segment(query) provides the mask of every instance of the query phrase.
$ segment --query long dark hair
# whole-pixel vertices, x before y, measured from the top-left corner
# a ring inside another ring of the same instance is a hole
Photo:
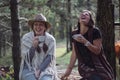
[[[88,10],[87,12],[89,13],[90,17],[90,19],[87,25],[88,29],[88,39],[92,44],[93,42],[93,38],[92,40],[93,36],[93,33],[94,21],[92,17],[92,15]],[[92,68],[94,68],[95,67],[92,59],[92,56],[88,54],[84,54],[80,53],[81,57],[82,56],[83,61],[85,61],[85,64],[88,64],[86,65]],[[78,30],[77,30],[79,34],[80,32],[80,23],[78,19],[78,25],[77,23]],[[88,59],[85,58],[86,56],[87,58]],[[83,51],[85,50],[84,48]],[[83,12],[85,12],[84,10]],[[84,56],[85,56],[85,57],[84,58]]]

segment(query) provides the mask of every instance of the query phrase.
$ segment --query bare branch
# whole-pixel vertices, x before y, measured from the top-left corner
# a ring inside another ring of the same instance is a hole
[[[20,17],[19,20],[23,20],[28,21],[28,19],[24,17]]]
[[[11,43],[7,42],[5,43],[11,47],[13,46]]]
[[[0,27],[1,26],[7,29],[12,29],[8,27],[3,24],[0,23]]]

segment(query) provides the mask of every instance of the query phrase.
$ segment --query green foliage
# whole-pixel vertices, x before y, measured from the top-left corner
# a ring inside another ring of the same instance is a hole
[[[57,48],[56,51],[56,57],[60,57],[66,53],[66,48],[64,47],[60,48]]]
[[[76,7],[78,4],[78,7],[82,7],[84,2],[84,0],[78,0]]]
[[[9,72],[1,71],[0,80],[14,80],[14,75],[13,77],[14,73],[14,70],[12,64],[9,68],[10,71]]]
[[[70,52],[65,55],[61,57],[57,57],[56,60],[56,61],[59,67],[60,66],[59,70],[60,69],[65,69],[69,63],[71,54],[71,52]]]
[[[0,77],[0,80],[14,80],[14,78],[12,78],[7,72],[5,76],[6,77]]]
[[[5,56],[0,57],[0,66],[8,66],[13,65],[12,56],[12,52],[11,48],[8,47],[7,50],[7,52]]]
[[[10,54],[5,56],[1,58],[0,59],[0,65],[8,66],[12,64],[13,64],[12,59],[12,55]]]

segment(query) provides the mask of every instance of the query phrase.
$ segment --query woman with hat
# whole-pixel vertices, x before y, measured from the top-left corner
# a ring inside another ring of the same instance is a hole
[[[36,15],[33,20],[29,20],[28,23],[32,30],[31,32],[27,33],[22,37],[21,44],[21,63],[19,77],[20,80],[57,80],[56,65],[55,67],[56,62],[55,57],[55,51],[56,45],[55,38],[46,31],[51,27],[51,26],[49,22],[47,22],[46,17],[41,14],[37,15]]]

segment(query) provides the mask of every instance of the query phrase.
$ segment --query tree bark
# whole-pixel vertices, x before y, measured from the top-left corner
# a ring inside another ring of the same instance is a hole
[[[14,78],[15,80],[19,80],[19,69],[20,65],[19,67],[20,63],[20,32],[19,25],[18,12],[17,0],[10,0],[10,4],[11,16],[11,20],[12,34],[13,45],[12,50],[12,55],[14,67]]]
[[[114,5],[112,4],[112,0],[98,0],[97,5],[98,5],[97,8],[97,15],[96,19],[97,21],[97,25],[100,29],[102,33],[103,41],[103,46],[105,54],[107,58],[107,59],[113,68],[115,73],[116,73],[116,69],[115,65],[116,65],[115,57],[114,44],[114,38],[115,40],[114,36],[115,38],[114,31]]]
[[[2,52],[1,54],[2,50],[1,52],[2,48],[2,39],[0,37],[0,59],[2,56]],[[0,31],[0,36],[2,34]]]
[[[66,46],[67,44],[67,54],[71,49],[72,51],[72,38],[71,34],[72,30],[72,26],[70,25],[72,25],[71,20],[71,0],[68,0],[67,3],[67,11],[68,9],[67,13],[68,17],[67,15],[67,24],[66,28],[67,26],[66,31],[67,39],[66,37],[67,42]]]
[[[90,10],[91,10],[91,7],[90,0],[87,0],[87,9]]]
[[[64,38],[65,25],[63,24],[65,23],[64,20],[65,22],[64,17],[63,19],[61,14],[60,17],[60,23],[59,30],[60,34],[59,32],[60,38],[62,41]]]

